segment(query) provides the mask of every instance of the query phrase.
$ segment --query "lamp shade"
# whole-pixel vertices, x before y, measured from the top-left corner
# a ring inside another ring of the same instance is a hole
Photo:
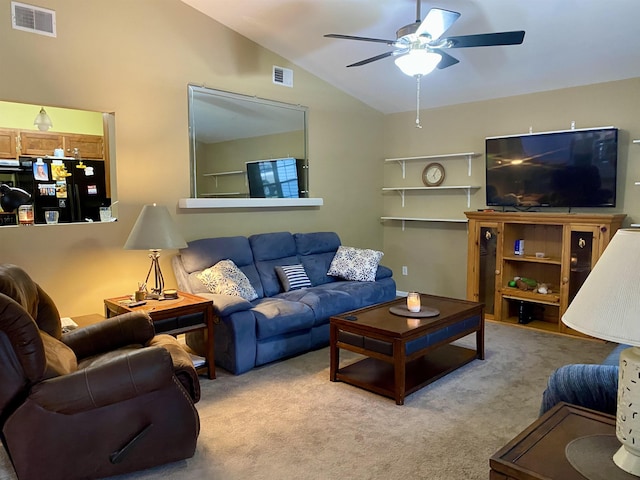
[[[578,331],[600,339],[636,346],[640,346],[640,266],[640,229],[624,229],[618,230],[564,314],[562,320],[566,325]]]
[[[400,56],[395,59],[395,63],[401,70],[405,74],[410,76],[425,75],[434,70],[442,58],[439,54],[422,49],[415,49],[404,55]]]
[[[124,246],[125,249],[140,250],[153,250],[187,248],[187,244],[175,225],[166,207],[154,204],[144,206]]]

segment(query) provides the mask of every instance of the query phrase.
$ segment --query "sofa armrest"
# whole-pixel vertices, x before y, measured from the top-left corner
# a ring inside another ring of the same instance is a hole
[[[94,409],[121,402],[154,391],[162,389],[174,384],[174,375],[171,357],[167,349],[156,347],[150,347],[136,350],[128,350],[121,355],[101,364],[82,369],[70,374],[48,379],[33,386],[29,398],[47,410],[68,414]]]
[[[173,369],[176,376],[187,391],[195,404],[199,401],[201,393],[199,379],[190,355],[183,348],[175,337],[167,334],[160,334],[153,337],[147,346],[155,346],[164,348],[170,353],[173,364]]]
[[[171,262],[172,266],[179,290],[188,293],[194,293],[190,287],[189,280],[189,275],[184,267],[181,255],[178,254],[172,257]]]
[[[140,311],[122,314],[88,326],[76,329],[62,335],[61,340],[73,350],[79,360],[86,357],[117,349],[126,345],[137,344],[145,345],[156,333],[151,319],[147,313]]]
[[[253,308],[253,304],[240,296],[215,294],[201,294],[199,295],[212,300],[215,314],[219,317],[228,316],[236,312],[248,310]]]

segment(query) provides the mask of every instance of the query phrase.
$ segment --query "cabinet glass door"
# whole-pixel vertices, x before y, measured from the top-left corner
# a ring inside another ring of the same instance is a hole
[[[493,315],[495,308],[495,291],[496,281],[495,276],[496,268],[497,244],[498,232],[496,226],[480,226],[479,233],[480,238],[478,239],[479,247],[479,302],[485,303],[485,313]]]
[[[594,249],[594,229],[588,229],[581,230],[571,230],[570,253],[570,264],[568,298],[569,305],[573,299],[591,271],[594,265],[595,261],[594,257],[596,249]]]

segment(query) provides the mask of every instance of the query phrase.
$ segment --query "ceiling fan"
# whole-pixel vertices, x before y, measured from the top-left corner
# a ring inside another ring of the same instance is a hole
[[[397,57],[395,63],[406,74],[412,76],[425,75],[431,72],[434,68],[443,69],[460,62],[456,58],[445,52],[446,49],[521,44],[525,36],[525,31],[514,31],[446,37],[441,37],[453,24],[460,17],[460,13],[437,8],[430,9],[424,20],[420,21],[420,0],[416,0],[416,21],[397,30],[395,40],[373,38],[336,34],[326,34],[325,37],[332,38],[383,43],[396,49],[347,65],[347,67],[357,67],[392,56]]]
[[[420,78],[437,68],[443,69],[459,63],[459,60],[444,51],[448,49],[489,46],[516,45],[523,43],[525,31],[513,31],[445,37],[441,36],[455,23],[461,13],[437,8],[430,9],[425,18],[421,20],[420,8],[421,0],[416,0],[416,21],[397,30],[395,40],[364,37],[336,34],[327,34],[323,37],[370,42],[383,43],[395,49],[348,65],[346,67],[355,67],[365,65],[394,55],[396,65],[407,75],[417,77],[417,109],[416,127],[421,128],[419,116],[420,84]]]

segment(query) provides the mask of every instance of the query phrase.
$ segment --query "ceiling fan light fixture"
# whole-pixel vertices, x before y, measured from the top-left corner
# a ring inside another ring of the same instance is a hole
[[[442,57],[438,53],[432,52],[422,49],[415,49],[404,55],[398,57],[394,60],[396,64],[404,74],[410,76],[427,75],[435,69]]]

